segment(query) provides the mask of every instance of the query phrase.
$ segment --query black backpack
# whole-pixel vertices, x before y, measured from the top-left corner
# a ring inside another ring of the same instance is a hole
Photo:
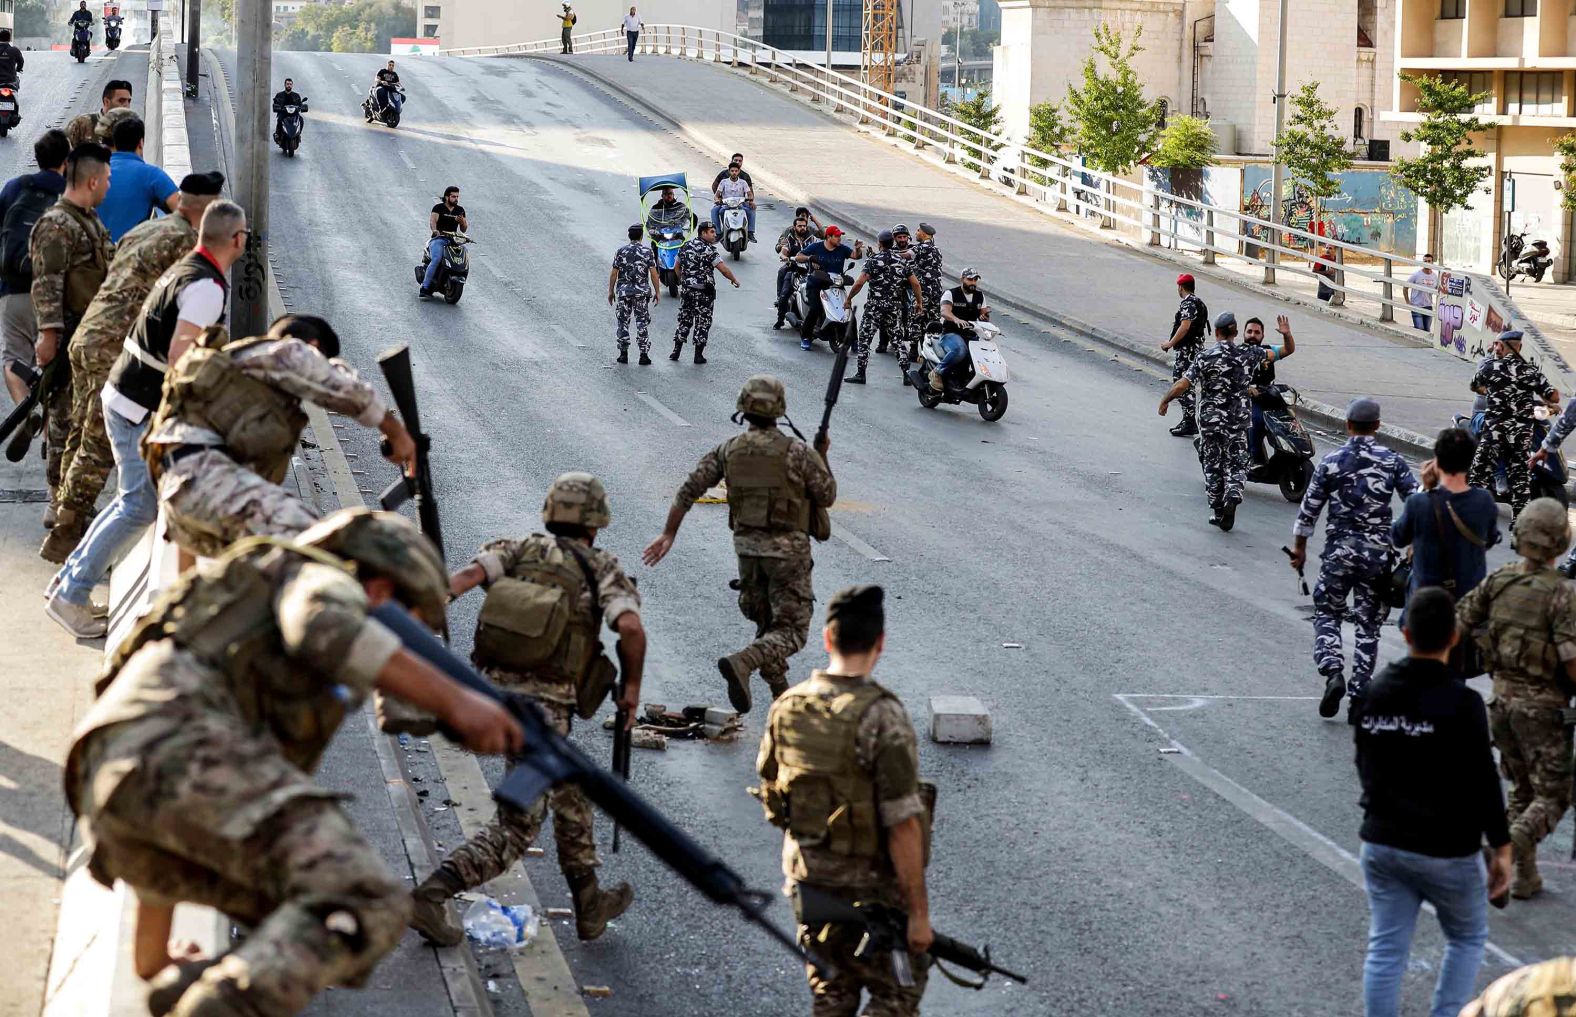
[[[21,292],[31,285],[33,274],[29,242],[33,227],[44,212],[57,202],[59,196],[51,190],[24,185],[0,222],[0,278],[11,292]]]

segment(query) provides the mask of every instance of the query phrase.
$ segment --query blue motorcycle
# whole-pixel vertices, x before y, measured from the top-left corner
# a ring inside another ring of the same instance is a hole
[[[642,219],[656,259],[661,283],[667,287],[670,297],[678,297],[680,281],[677,266],[679,249],[692,235],[697,220],[691,209],[686,177],[684,173],[671,173],[638,178]]]
[[[1569,507],[1570,498],[1567,488],[1569,474],[1563,451],[1555,451],[1531,470],[1531,494],[1533,498],[1550,497]],[[1534,410],[1532,450],[1540,449],[1549,429],[1549,422],[1556,412],[1539,401]],[[1491,492],[1499,503],[1510,504],[1508,479],[1503,461],[1496,464],[1494,484]],[[1470,415],[1456,414],[1455,419],[1456,426],[1467,430],[1476,441],[1484,423],[1484,413],[1479,411]]]

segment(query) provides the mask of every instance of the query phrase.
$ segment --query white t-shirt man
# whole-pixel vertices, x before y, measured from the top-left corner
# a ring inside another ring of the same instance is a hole
[[[218,323],[225,307],[225,292],[219,281],[203,278],[188,284],[176,296],[178,322],[189,324],[199,330]],[[101,397],[105,408],[114,411],[133,424],[141,423],[151,411],[122,394],[112,384],[106,383]]]
[[[734,197],[743,198],[748,198],[750,191],[750,185],[741,178],[737,179],[724,178],[718,185],[717,192],[723,200]]]
[[[628,14],[623,19],[623,31],[630,33],[637,33],[641,31],[643,26],[641,19],[637,14]]]
[[[1410,276],[1407,281],[1409,286],[1409,297],[1408,302],[1411,306],[1432,310],[1436,291],[1439,284],[1439,277],[1430,265],[1425,265]],[[1430,288],[1417,288],[1420,283]]]

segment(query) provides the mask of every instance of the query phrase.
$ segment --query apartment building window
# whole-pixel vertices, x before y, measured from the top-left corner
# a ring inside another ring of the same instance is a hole
[[[1505,7],[1505,17],[1532,17],[1538,14],[1538,0],[1506,0]]]
[[[1468,0],[1441,0],[1440,20],[1456,20],[1465,18]]]
[[[1565,110],[1562,89],[1562,74],[1558,72],[1506,72],[1505,77],[1505,114],[1562,116]]]
[[[1466,72],[1446,71],[1440,76],[1445,80],[1460,84],[1467,88],[1471,93],[1480,97],[1472,112],[1483,115],[1495,115],[1498,111],[1492,92],[1492,74],[1488,72]]]
[[[1366,138],[1365,132],[1366,124],[1366,110],[1361,106],[1354,108],[1353,129],[1353,139],[1362,140]]]
[[[423,18],[427,20],[435,20],[439,19],[441,12],[440,6],[432,5],[423,6]]]
[[[436,38],[438,34],[438,25],[434,24],[426,24],[423,28],[423,36],[429,38]]]

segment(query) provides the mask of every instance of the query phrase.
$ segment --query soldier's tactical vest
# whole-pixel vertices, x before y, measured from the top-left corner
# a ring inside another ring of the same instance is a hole
[[[130,657],[144,645],[166,639],[208,664],[223,677],[224,684],[210,691],[215,708],[236,710],[259,733],[271,733],[290,762],[311,773],[350,708],[330,677],[311,671],[285,655],[273,607],[275,585],[263,568],[275,555],[296,554],[344,570],[346,565],[327,553],[265,537],[242,539],[219,558],[185,574],[163,593],[115,650],[95,688],[101,696]]]
[[[780,432],[766,432],[772,441],[768,447],[745,443],[741,435],[729,441],[723,455],[723,465],[727,486],[730,530],[753,529],[777,532],[809,532],[812,504],[802,486],[791,484],[788,475],[788,450],[792,439]]]
[[[829,699],[801,685],[786,691],[774,708],[773,734],[778,766],[775,784],[761,789],[767,819],[793,836],[798,845],[851,857],[881,859],[883,840],[874,783],[856,760],[857,731],[865,712],[879,700],[896,697],[880,686],[872,683],[853,687]]]
[[[63,308],[69,333],[74,331],[107,275],[114,248],[107,249],[103,243],[94,243],[91,262],[70,267],[65,274]],[[89,237],[97,237],[101,232],[97,218],[63,201],[55,206],[63,209]]]
[[[1563,576],[1554,569],[1542,569],[1530,574],[1502,568],[1485,579],[1483,595],[1489,600],[1488,617],[1477,639],[1486,669],[1497,677],[1503,671],[1535,681],[1547,681],[1550,693],[1560,694],[1565,688],[1562,665],[1550,635],[1551,603],[1565,581]]]
[[[173,418],[220,434],[229,456],[275,485],[283,480],[308,419],[296,397],[243,373],[235,364],[234,355],[272,339],[260,337],[224,344],[224,330],[212,327],[201,334],[191,350],[167,372],[159,414],[150,433],[156,433],[158,424]]]
[[[120,355],[111,370],[108,380],[120,394],[151,411],[158,408],[162,387],[168,367],[167,358],[179,320],[179,296],[187,286],[204,279],[214,280],[228,298],[228,282],[223,272],[201,252],[193,251],[166,270],[154,284],[133,322]]]
[[[501,670],[546,683],[571,685],[576,689],[577,711],[584,719],[592,716],[614,682],[614,667],[602,652],[599,632],[603,616],[594,575],[583,552],[566,539],[533,534],[531,541],[548,549],[541,559],[516,563],[506,576],[489,585],[478,619],[472,659],[481,667]],[[582,593],[588,595],[593,608],[588,612],[579,607]]]

